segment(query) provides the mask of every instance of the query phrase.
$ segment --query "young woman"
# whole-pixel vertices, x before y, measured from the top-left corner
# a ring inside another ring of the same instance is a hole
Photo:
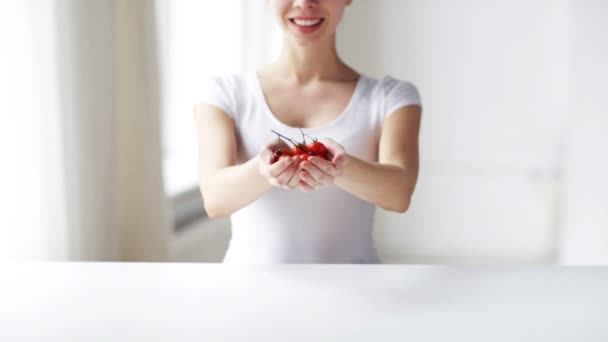
[[[198,131],[200,187],[207,213],[212,218],[231,215],[232,237],[224,263],[380,263],[374,244],[372,235],[375,207],[402,213],[408,209],[418,176],[418,139],[421,116],[420,96],[412,83],[387,76],[379,80],[355,71],[341,60],[336,50],[336,29],[350,0],[267,0],[283,32],[283,47],[279,58],[274,62],[254,72],[237,75],[226,75],[208,79],[194,111]],[[279,147],[287,145],[284,139],[279,140],[272,130],[299,141],[313,142],[309,137],[303,137],[300,128],[311,137],[317,137],[328,149],[329,160],[312,156],[307,161],[295,156],[274,161],[273,154]]]

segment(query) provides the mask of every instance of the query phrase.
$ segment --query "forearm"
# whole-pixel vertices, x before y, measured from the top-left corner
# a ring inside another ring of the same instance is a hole
[[[201,191],[206,211],[209,217],[214,218],[229,215],[248,205],[256,200],[272,187],[260,173],[258,167],[259,156],[258,155],[245,163],[220,169],[204,177],[201,177]]]
[[[416,183],[418,172],[417,166],[406,168],[399,166],[370,162],[351,156],[344,168],[344,173],[335,179],[334,183],[339,187],[348,192],[364,200],[374,204],[384,209],[399,212],[405,212],[409,207],[410,202]]]

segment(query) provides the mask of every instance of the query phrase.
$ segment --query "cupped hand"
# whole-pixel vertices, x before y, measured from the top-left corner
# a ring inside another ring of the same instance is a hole
[[[259,173],[267,180],[270,185],[287,189],[296,189],[300,180],[300,174],[299,167],[301,159],[296,156],[280,158],[279,160],[275,160],[274,151],[281,147],[288,148],[290,147],[284,142],[275,140],[262,146],[259,155]]]
[[[317,156],[310,156],[307,161],[301,162],[299,166],[300,172],[300,181],[297,185],[298,189],[302,191],[308,192],[320,189],[326,186],[334,183],[335,179],[344,173],[344,168],[350,158],[342,145],[329,138],[325,138],[320,140],[326,147],[328,151],[328,160]]]

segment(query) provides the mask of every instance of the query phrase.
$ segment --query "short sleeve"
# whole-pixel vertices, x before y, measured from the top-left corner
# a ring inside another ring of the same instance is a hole
[[[233,86],[226,77],[216,76],[211,76],[204,79],[196,100],[197,103],[203,103],[212,105],[220,109],[234,119],[236,111],[235,104],[232,94],[233,94],[232,88]]]
[[[410,82],[397,79],[387,75],[383,80],[384,97],[383,116],[385,118],[389,116],[390,114],[403,107],[410,105],[422,105],[420,95],[415,85]]]

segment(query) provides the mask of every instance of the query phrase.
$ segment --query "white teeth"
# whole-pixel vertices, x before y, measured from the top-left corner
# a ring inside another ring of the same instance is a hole
[[[307,20],[293,19],[293,20],[297,25],[302,26],[312,26],[317,24],[323,19]]]

